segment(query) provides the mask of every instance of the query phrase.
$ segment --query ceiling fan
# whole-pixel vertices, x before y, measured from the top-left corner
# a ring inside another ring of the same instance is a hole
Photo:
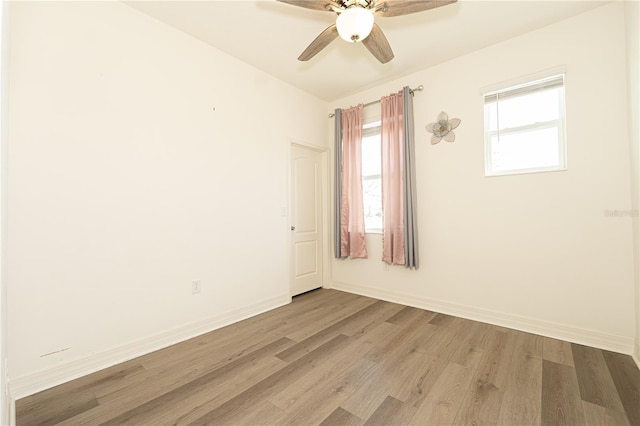
[[[338,15],[336,22],[330,26],[314,39],[297,59],[301,61],[307,61],[313,57],[339,36],[349,42],[357,43],[361,41],[370,52],[383,64],[394,58],[394,54],[388,41],[381,29],[374,21],[374,15],[385,17],[394,17],[424,11],[453,3],[458,0],[276,0],[281,2],[314,10],[334,12]]]

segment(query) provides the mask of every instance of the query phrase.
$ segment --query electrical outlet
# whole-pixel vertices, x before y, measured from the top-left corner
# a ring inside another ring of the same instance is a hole
[[[191,290],[192,288],[192,294],[196,294],[201,292],[201,281],[199,280],[194,280],[193,282],[192,280],[192,285]]]

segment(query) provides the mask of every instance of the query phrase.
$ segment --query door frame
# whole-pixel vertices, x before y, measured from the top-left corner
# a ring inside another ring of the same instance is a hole
[[[330,259],[328,251],[330,246],[328,237],[330,236],[329,227],[330,227],[328,210],[330,207],[328,173],[328,148],[297,141],[290,141],[287,154],[287,219],[285,232],[287,232],[287,260],[289,283],[289,295],[292,299],[293,291],[293,241],[291,229],[292,224],[293,202],[293,195],[292,186],[293,182],[292,169],[292,150],[294,146],[298,148],[306,149],[321,154],[321,163],[320,167],[321,175],[321,194],[322,206],[321,210],[322,230],[322,245],[321,249],[322,265],[322,284],[321,288],[329,288],[329,263]]]

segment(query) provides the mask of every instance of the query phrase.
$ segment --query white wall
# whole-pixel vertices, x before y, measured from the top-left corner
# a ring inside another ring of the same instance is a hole
[[[380,235],[370,235],[367,240],[370,258],[365,260],[332,261],[333,287],[488,321],[631,353],[634,331],[634,310],[633,257],[630,218],[605,217],[605,210],[631,210],[625,56],[624,4],[611,4],[335,102],[331,107],[346,107],[399,90],[403,85],[426,87],[415,96],[417,178],[421,268],[410,272],[399,266],[383,273]],[[560,66],[567,67],[566,94],[569,171],[484,178],[483,137],[483,108],[480,88]],[[462,120],[454,143],[431,146],[425,124],[434,121],[441,109]]]
[[[9,171],[9,357],[14,398],[198,332],[289,302],[288,223],[282,212],[288,202],[287,178],[289,145],[293,141],[324,147],[328,138],[325,103],[118,2],[20,2],[13,5],[11,21]],[[191,280],[202,281],[202,294],[191,295]]]
[[[636,303],[635,307],[636,313],[635,356],[636,361],[640,367],[640,218],[638,214],[640,210],[640,103],[639,99],[640,91],[640,69],[639,65],[640,49],[639,41],[640,37],[639,25],[640,19],[640,3],[636,1],[625,1],[625,10],[626,47],[627,61],[627,72],[629,100],[629,118],[631,172],[632,204],[635,213],[633,217],[634,252],[634,265],[636,292],[635,297]]]
[[[7,322],[7,296],[6,261],[7,205],[7,146],[6,142],[8,134],[7,130],[8,108],[7,96],[8,82],[8,21],[9,3],[2,1],[0,5],[0,135],[0,425],[10,424],[10,405],[11,397],[8,393],[8,384],[6,380],[8,363],[7,344],[8,333]]]

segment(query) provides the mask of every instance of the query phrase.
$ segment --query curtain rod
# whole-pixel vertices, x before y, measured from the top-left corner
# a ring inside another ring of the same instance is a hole
[[[410,90],[410,91],[412,94],[417,91],[421,91],[425,88],[424,87],[423,85],[419,85],[418,87],[411,89]],[[377,101],[373,101],[366,103],[362,106],[366,107],[371,105],[382,102],[379,100],[375,100]],[[335,113],[331,113],[327,115],[329,118],[333,118],[335,115]]]

